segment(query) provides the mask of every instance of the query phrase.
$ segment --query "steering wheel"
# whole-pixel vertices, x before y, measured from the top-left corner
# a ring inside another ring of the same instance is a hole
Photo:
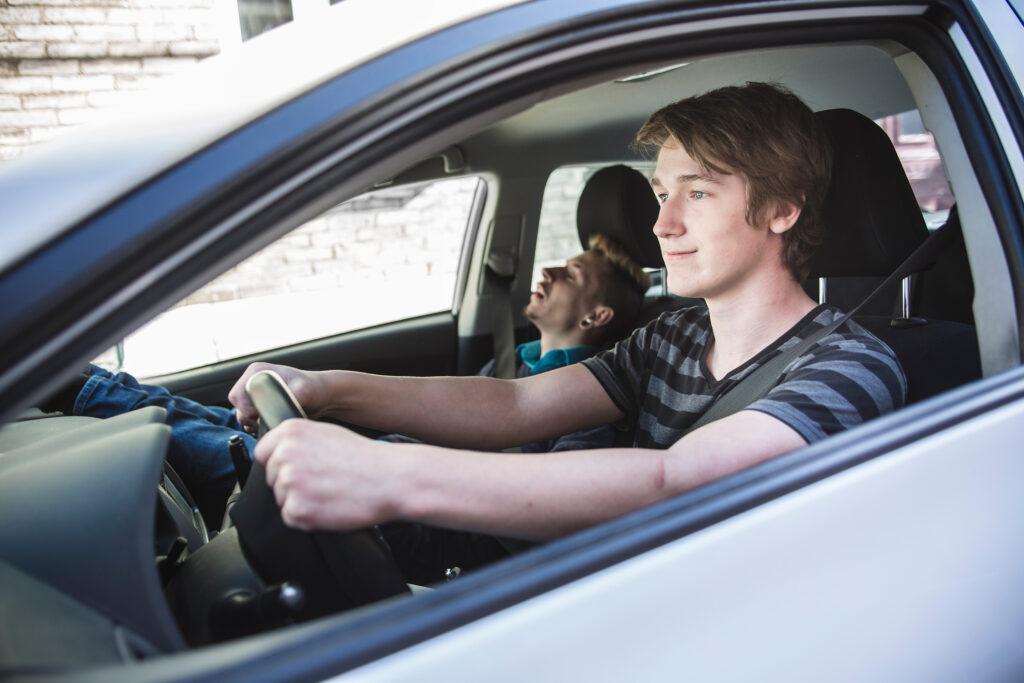
[[[230,513],[238,533],[242,550],[250,565],[264,583],[269,585],[290,582],[299,586],[306,596],[294,617],[299,621],[311,619],[410,591],[389,550],[375,528],[346,532],[302,531],[285,525],[271,488],[267,485],[264,466],[255,461],[240,496]],[[287,419],[305,418],[305,414],[280,376],[271,371],[263,371],[251,377],[245,388],[260,416],[260,436]]]

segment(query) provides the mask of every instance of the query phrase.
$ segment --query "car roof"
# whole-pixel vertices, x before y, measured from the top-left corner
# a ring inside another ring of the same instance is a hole
[[[915,108],[914,99],[893,58],[907,49],[886,40],[861,44],[784,47],[712,56],[675,64],[653,63],[648,71],[632,69],[607,71],[594,85],[564,93],[545,93],[545,98],[521,112],[500,121],[461,143],[475,171],[499,171],[503,166],[512,175],[527,172],[526,163],[538,168],[553,168],[568,162],[591,163],[632,157],[630,149],[633,136],[648,115],[668,103],[726,85],[755,81],[781,82],[802,97],[814,110],[849,108],[875,119]]]

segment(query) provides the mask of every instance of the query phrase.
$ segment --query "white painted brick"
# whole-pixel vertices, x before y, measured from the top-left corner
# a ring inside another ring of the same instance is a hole
[[[138,39],[144,42],[154,42],[165,41],[170,42],[187,40],[190,36],[189,26],[172,24],[156,24],[154,25],[138,25],[135,29]],[[172,51],[174,47],[172,43]]]
[[[179,8],[184,4],[181,0],[132,0],[132,4],[134,7],[145,8],[156,8],[160,9]]]
[[[80,65],[78,60],[62,60],[44,59],[42,60],[21,60],[18,64],[18,72],[23,75],[63,75],[76,74],[80,72]]]
[[[17,40],[30,41],[50,41],[54,42],[71,40],[75,34],[74,30],[70,26],[56,25],[21,25],[12,27],[14,36]]]
[[[41,95],[25,95],[21,98],[23,109],[59,109],[90,106],[87,97],[85,94],[45,94]]]
[[[139,73],[142,69],[142,64],[140,59],[135,58],[133,59],[101,59],[82,62],[81,67],[82,74],[110,74],[117,75],[134,74]]]
[[[216,54],[221,50],[218,41],[184,41],[170,44],[170,53],[173,55],[178,55],[207,56]]]
[[[174,74],[179,73],[184,69],[194,64],[196,60],[170,57],[154,57],[142,59],[142,71],[148,74]]]
[[[58,122],[63,125],[76,125],[84,123],[94,119],[99,110],[87,107],[85,108],[64,109],[57,112]]]
[[[0,97],[0,110],[9,110],[20,109],[22,105],[22,101],[21,98],[15,95],[2,94]]]
[[[108,54],[108,45],[105,43],[93,43],[72,42],[68,43],[61,43],[51,44],[47,46],[46,51],[50,57],[59,58],[78,58],[85,59],[106,57]]]
[[[35,76],[30,77],[23,77],[7,78],[0,80],[0,93],[43,93],[52,91],[52,81],[51,77]]]
[[[107,108],[121,105],[130,97],[131,93],[116,90],[112,91],[103,91],[91,92],[84,95],[88,106],[98,108]],[[117,81],[115,77],[115,88]]]
[[[9,127],[24,127],[54,125],[58,123],[57,112],[52,110],[40,110],[38,111],[0,111],[0,128]]]
[[[136,91],[149,89],[162,80],[162,76],[139,74],[137,75],[119,75],[115,77],[115,88],[119,91]]]
[[[204,8],[186,8],[183,2],[179,7],[171,9],[162,10],[162,23],[166,23],[189,26],[205,23],[213,21],[213,13],[210,9]]]
[[[7,161],[12,160],[20,156],[24,148],[22,145],[8,146],[0,142],[0,161]],[[0,139],[2,139],[2,133],[0,133]]]
[[[207,23],[197,23],[192,26],[192,38],[199,41],[215,41],[219,44],[224,37],[222,28],[214,23],[211,22]]]
[[[17,75],[17,70],[16,63],[10,60],[0,60],[0,78],[12,77]]]
[[[56,92],[89,92],[114,89],[114,77],[107,75],[91,75],[87,76],[67,77],[54,76],[53,80],[53,90]]]
[[[334,255],[332,249],[328,247],[318,248],[308,247],[304,249],[288,250],[285,254],[286,261],[289,263],[299,263],[321,261],[328,261],[332,259]]]
[[[4,41],[0,43],[0,59],[7,58],[42,58],[46,56],[46,45],[42,42],[18,41]]]
[[[80,40],[86,42],[104,42],[127,41],[136,41],[135,27],[129,26],[95,25],[76,25],[74,28],[74,34]]]
[[[67,128],[58,126],[48,126],[46,127],[32,127],[29,131],[29,140],[34,144],[51,140],[66,132]]]
[[[101,24],[110,23],[108,17],[108,10],[98,7],[53,7],[42,10],[44,21],[54,24]]]
[[[142,9],[134,7],[128,8],[115,8],[107,11],[107,22],[111,24],[136,25],[146,25],[157,24],[165,21],[164,12],[159,9]]]
[[[23,145],[29,143],[29,133],[27,129],[23,127],[6,128],[0,127],[0,145]]]
[[[13,6],[73,6],[76,2],[76,0],[6,0],[8,5]],[[95,4],[103,4],[101,1]]]
[[[0,24],[8,25],[19,24],[30,24],[39,23],[42,13],[38,8],[26,7],[22,8],[16,7],[0,7]]]
[[[117,42],[109,44],[109,56],[114,57],[155,57],[169,54],[169,44],[164,42],[152,43],[134,42]]]

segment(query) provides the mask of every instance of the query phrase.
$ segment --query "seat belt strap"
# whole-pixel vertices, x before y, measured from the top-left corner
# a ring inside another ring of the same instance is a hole
[[[514,347],[514,319],[511,301],[511,289],[516,270],[515,258],[511,250],[491,251],[487,261],[486,270],[492,296],[492,334],[494,350],[494,362],[495,376],[504,379],[516,378]]]
[[[892,274],[853,309],[838,319],[763,364],[741,380],[715,402],[689,429],[688,433],[708,423],[728,416],[745,408],[768,393],[778,382],[783,372],[791,363],[804,354],[814,345],[844,324],[864,306],[875,299],[886,288],[912,274],[927,269],[933,265],[937,256],[952,240],[952,232],[943,226],[929,236]]]

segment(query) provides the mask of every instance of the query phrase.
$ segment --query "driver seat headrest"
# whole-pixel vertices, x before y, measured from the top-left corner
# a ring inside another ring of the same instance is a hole
[[[886,276],[893,272],[929,235],[921,212],[894,146],[882,128],[869,118],[851,110],[833,109],[816,113],[833,146],[833,166],[831,180],[822,208],[825,231],[824,239],[812,259],[810,277]]]

